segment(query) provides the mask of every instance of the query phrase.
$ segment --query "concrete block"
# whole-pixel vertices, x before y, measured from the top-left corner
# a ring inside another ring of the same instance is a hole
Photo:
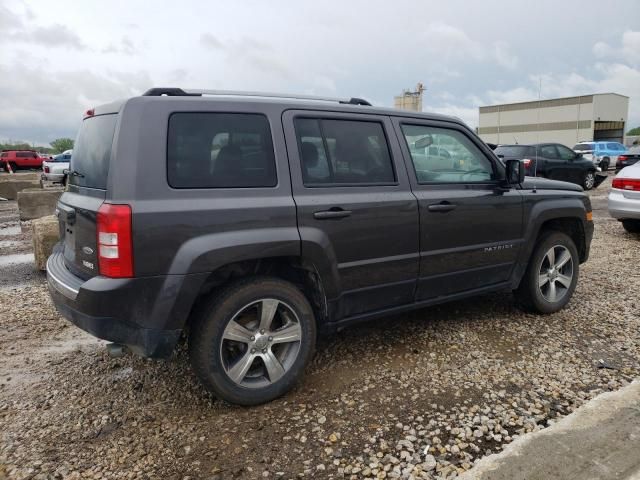
[[[40,270],[46,270],[46,263],[48,258],[51,254],[54,246],[59,240],[59,223],[56,215],[50,215],[33,220],[32,225],[32,235],[36,268]]]
[[[61,188],[44,190],[39,188],[37,189],[27,189],[23,190],[18,193],[18,204],[20,215],[20,221],[29,220],[54,214],[58,199],[64,190]]]
[[[28,188],[38,188],[40,185],[40,178],[41,174],[38,172],[30,172],[28,173],[24,173],[8,174],[4,173],[0,174],[0,197],[10,200],[16,200],[19,192]]]

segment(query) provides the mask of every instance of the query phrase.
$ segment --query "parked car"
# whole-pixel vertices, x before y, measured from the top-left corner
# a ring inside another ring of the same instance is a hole
[[[72,150],[68,150],[60,154],[54,156],[52,160],[43,162],[41,180],[57,183],[66,183],[66,176],[65,172],[70,168],[70,162],[72,154]]]
[[[525,178],[521,162],[513,160],[503,164],[464,122],[452,117],[373,107],[361,99],[315,99],[267,95],[184,91],[174,88],[149,90],[142,96],[90,109],[82,123],[74,149],[67,187],[57,205],[61,238],[47,264],[48,285],[54,304],[64,317],[94,335],[148,357],[169,357],[186,329],[191,366],[206,388],[226,401],[246,405],[269,401],[287,392],[302,375],[313,354],[317,332],[333,333],[357,322],[492,291],[511,289],[526,308],[539,313],[554,313],[567,305],[577,284],[580,264],[588,259],[593,230],[591,201],[578,185],[550,180]],[[431,145],[446,145],[451,157],[425,158]]]
[[[602,141],[596,141],[592,142],[580,142],[573,147],[573,150],[579,153],[582,153],[584,157],[590,160],[596,165],[600,167],[602,171],[607,171],[610,166],[616,167],[618,156],[627,151],[626,147],[622,144],[618,142]]]
[[[630,166],[634,164],[640,160],[640,146],[631,146],[627,152],[619,156],[616,165],[616,172],[626,167]]]
[[[585,190],[589,190],[600,183],[602,179],[597,178],[596,173],[597,169],[590,160],[585,159],[582,155],[573,151],[564,145],[553,143],[542,143],[530,145],[500,145],[493,151],[497,156],[505,160],[514,159],[521,160],[524,164],[527,175],[542,177],[574,183],[582,186]]]
[[[622,222],[623,226],[628,232],[635,233],[640,233],[640,161],[633,165],[625,168],[619,172],[613,180],[608,199],[608,206],[610,215]]]
[[[0,154],[0,162],[5,170],[10,166],[13,171],[21,169],[31,169],[40,168],[44,159],[34,150],[3,150]]]

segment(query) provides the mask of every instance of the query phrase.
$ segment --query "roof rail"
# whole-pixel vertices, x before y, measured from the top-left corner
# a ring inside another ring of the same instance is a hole
[[[309,95],[287,94],[283,94],[267,92],[254,92],[242,91],[220,90],[185,90],[178,88],[151,88],[142,95],[145,96],[201,96],[206,95],[229,96],[261,97],[268,98],[277,98],[318,101],[335,102],[342,104],[372,106],[368,101],[360,98],[351,98],[347,99],[343,98],[327,97]]]

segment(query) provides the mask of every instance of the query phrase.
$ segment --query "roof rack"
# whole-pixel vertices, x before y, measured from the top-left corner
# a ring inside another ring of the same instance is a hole
[[[351,98],[347,99],[341,98],[306,95],[290,94],[282,94],[266,92],[255,92],[222,90],[184,90],[180,88],[170,87],[172,88],[152,88],[146,91],[142,96],[201,96],[206,95],[229,96],[263,97],[268,98],[281,98],[290,99],[335,102],[342,104],[372,106],[368,101],[360,98]]]

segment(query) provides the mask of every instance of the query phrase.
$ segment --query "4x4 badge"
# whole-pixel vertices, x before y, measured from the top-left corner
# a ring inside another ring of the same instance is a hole
[[[91,248],[87,246],[84,246],[82,249],[82,250],[85,254],[90,255],[94,253],[94,250]]]

